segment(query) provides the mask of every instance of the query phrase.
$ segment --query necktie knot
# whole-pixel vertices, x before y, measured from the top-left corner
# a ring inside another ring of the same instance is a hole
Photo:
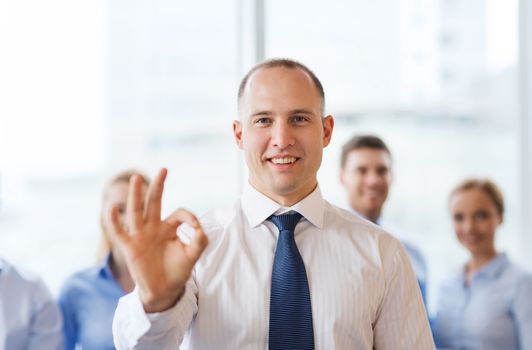
[[[289,231],[294,232],[295,227],[302,217],[302,215],[298,213],[293,213],[295,214],[272,215],[267,219],[273,222],[280,232],[285,231]]]

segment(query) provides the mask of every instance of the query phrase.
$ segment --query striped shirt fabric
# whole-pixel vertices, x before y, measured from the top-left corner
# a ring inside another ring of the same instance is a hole
[[[278,233],[274,224],[266,219],[270,216],[295,211],[304,216],[295,229],[295,239],[306,268],[311,300],[315,349],[409,349],[435,349],[418,285],[405,250],[397,240],[378,227],[325,201],[318,187],[308,196],[290,208],[285,208],[247,185],[240,199],[232,207],[212,211],[199,219],[209,238],[209,245],[196,265],[184,295],[174,307],[162,313],[145,314],[137,290],[121,298],[115,314],[113,330],[115,344],[118,349],[268,349],[269,309],[272,268]],[[192,231],[184,229],[179,234],[185,241]]]

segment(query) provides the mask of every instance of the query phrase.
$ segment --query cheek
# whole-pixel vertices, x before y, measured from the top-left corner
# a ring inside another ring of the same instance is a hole
[[[356,176],[347,174],[344,179],[344,180],[346,187],[350,190],[354,192],[360,192],[361,188],[360,181]]]
[[[354,186],[359,192],[362,192],[366,186],[367,184],[366,175],[355,175],[353,180]]]
[[[247,140],[245,145],[244,148],[248,157],[251,158],[261,158],[264,151],[267,147],[267,144],[265,144],[258,138],[254,138],[252,137]]]
[[[349,177],[347,182],[346,182],[349,189],[356,194],[360,194],[362,192],[362,188],[360,180],[353,176],[352,176],[350,177]]]
[[[463,234],[463,230],[462,225],[458,223],[454,223],[453,226],[456,235],[459,239]]]
[[[496,223],[492,221],[487,221],[489,222],[484,222],[478,225],[483,234],[488,237],[493,237],[495,233],[495,231],[497,227]]]

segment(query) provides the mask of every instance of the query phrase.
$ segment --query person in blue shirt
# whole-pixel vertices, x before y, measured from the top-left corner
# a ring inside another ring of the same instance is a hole
[[[437,315],[434,331],[438,347],[458,349],[507,350],[532,350],[532,275],[510,262],[506,255],[498,252],[495,246],[496,230],[503,221],[504,207],[503,196],[495,184],[489,180],[469,179],[458,185],[451,193],[449,203],[455,232],[459,242],[469,251],[470,257],[461,271],[445,282],[440,289]]]
[[[51,350],[63,350],[62,323],[61,314],[58,307],[48,289],[41,280],[36,276],[16,268],[0,258],[0,350],[36,350],[40,349]]]
[[[115,349],[112,334],[112,321],[119,298],[134,289],[134,283],[121,252],[112,245],[108,235],[108,225],[103,214],[107,212],[113,206],[117,206],[119,214],[124,217],[127,200],[129,181],[132,176],[139,172],[131,171],[126,171],[118,174],[111,179],[104,190],[100,221],[102,233],[102,240],[98,256],[98,265],[76,273],[65,281],[60,292],[59,303],[64,319],[64,328],[65,346],[67,350],[75,349],[80,344],[83,350],[100,350]],[[141,176],[143,183],[143,191],[146,191],[149,183],[145,176]]]
[[[348,198],[350,209],[357,214],[374,223],[385,228],[389,232],[397,236],[398,231],[382,223],[381,214],[392,183],[392,157],[389,149],[382,139],[373,135],[355,135],[343,145],[342,149],[340,167],[340,181],[346,191]],[[412,267],[416,275],[423,299],[426,306],[426,290],[427,270],[424,256],[415,245],[405,240],[405,237],[399,237],[409,256]]]

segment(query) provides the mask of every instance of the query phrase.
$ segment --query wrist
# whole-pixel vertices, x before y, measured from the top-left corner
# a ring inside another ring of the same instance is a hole
[[[177,293],[173,293],[170,295],[163,297],[156,297],[148,293],[144,293],[140,290],[140,298],[142,302],[144,309],[145,313],[157,313],[166,311],[174,307],[182,298],[185,293],[185,286],[179,289]]]

